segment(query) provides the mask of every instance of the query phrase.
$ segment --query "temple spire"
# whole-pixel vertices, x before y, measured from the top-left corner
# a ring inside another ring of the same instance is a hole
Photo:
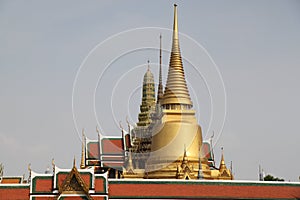
[[[150,115],[152,107],[155,106],[155,92],[154,77],[150,69],[150,62],[148,59],[147,64],[148,62],[148,68],[144,76],[143,81],[142,98],[142,102],[140,106],[140,113],[139,113],[137,126],[148,126],[151,122],[151,117]]]
[[[174,15],[173,30],[173,40],[178,40],[178,23],[177,10],[177,6],[178,5],[174,4]]]
[[[76,168],[76,159],[74,155],[73,164],[73,168]]]
[[[81,161],[80,168],[83,169],[85,168],[85,139],[84,128],[82,131],[82,146],[81,157]]]
[[[224,150],[222,146],[221,151],[222,149],[222,154],[220,163],[219,170],[223,170],[227,169],[225,164],[224,155]]]
[[[160,43],[159,58],[159,81],[158,88],[157,99],[157,103],[159,104],[163,96],[163,92],[162,77],[162,37],[160,34]]]
[[[177,109],[180,107],[180,109],[188,109],[192,108],[192,103],[186,82],[184,72],[180,50],[179,44],[178,29],[177,9],[177,5],[175,3],[174,8],[174,15],[173,32],[172,49],[170,58],[168,76],[166,85],[165,90],[162,101],[162,105],[163,107],[168,109],[169,105],[178,105],[180,106],[174,109]]]

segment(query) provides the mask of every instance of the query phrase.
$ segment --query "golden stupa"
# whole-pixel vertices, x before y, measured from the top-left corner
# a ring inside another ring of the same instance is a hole
[[[127,153],[127,165],[123,170],[123,178],[171,179],[233,179],[232,174],[226,167],[223,154],[220,169],[208,165],[207,157],[201,153],[202,141],[202,132],[195,116],[195,112],[188,89],[186,81],[179,44],[178,24],[177,13],[177,6],[175,3],[174,8],[174,16],[172,46],[167,80],[164,92],[163,91],[161,70],[161,35],[160,38],[160,52],[159,83],[156,104],[155,99],[154,79],[149,66],[143,81],[143,87],[142,102],[140,108],[139,121],[136,126],[131,132],[131,147]]]
[[[167,82],[161,102],[163,116],[153,129],[151,151],[149,158],[146,164],[146,174],[147,178],[177,178],[178,170],[181,171],[181,164],[184,158],[185,153],[190,165],[197,170],[199,169],[199,154],[202,143],[202,137],[201,128],[197,123],[195,116],[195,112],[192,108],[192,103],[186,83],[182,61],[179,44],[177,14],[177,8],[175,4],[174,9],[173,37]],[[197,178],[197,172],[195,173],[191,173],[188,178]]]

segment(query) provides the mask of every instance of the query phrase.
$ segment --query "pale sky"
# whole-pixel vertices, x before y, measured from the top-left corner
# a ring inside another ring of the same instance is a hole
[[[95,46],[116,34],[136,28],[153,27],[162,28],[156,32],[152,30],[144,29],[142,34],[136,33],[133,38],[122,43],[113,38],[113,45],[95,54],[100,71],[103,67],[101,57],[121,56],[114,60],[103,79],[107,84],[100,82],[95,91],[95,106],[102,133],[106,135],[119,135],[118,121],[122,121],[124,127],[127,114],[131,123],[136,123],[141,96],[140,87],[148,58],[152,64],[151,68],[157,81],[157,73],[158,51],[151,49],[129,53],[123,56],[113,54],[126,45],[134,45],[148,36],[145,43],[152,42],[154,47],[159,47],[158,32],[163,33],[163,45],[166,50],[163,54],[164,74],[164,85],[166,80],[169,57],[170,36],[165,30],[172,28],[173,12],[173,4],[178,3],[179,31],[192,38],[204,47],[216,64],[224,82],[227,99],[227,113],[223,131],[216,140],[215,155],[218,164],[220,159],[220,148],[224,147],[225,158],[228,168],[232,160],[235,179],[258,180],[258,166],[261,165],[265,172],[286,180],[297,181],[300,174],[299,146],[300,80],[300,2],[295,0],[279,1],[115,1],[13,1],[0,1],[0,130],[0,160],[4,165],[4,175],[28,175],[27,166],[31,162],[32,169],[37,172],[44,172],[53,157],[57,166],[63,168],[71,168],[74,155],[79,163],[81,148],[81,142],[73,122],[72,103],[72,91],[76,75],[83,61]],[[208,92],[202,79],[195,76],[187,58],[184,62],[187,80],[199,123],[208,137],[212,133],[208,130],[211,114]],[[83,92],[78,94],[79,99],[74,99],[78,129],[85,128],[87,136],[91,139],[97,139],[95,128],[97,123],[94,116],[90,116],[88,109],[94,105]],[[182,34],[180,42],[183,57],[193,56],[200,59],[209,68],[204,55],[189,51],[190,46]],[[88,78],[83,80],[83,90],[88,92],[94,88],[85,89],[88,85]],[[206,66],[196,66],[197,70],[202,73]],[[112,107],[101,108],[105,103],[110,102]],[[218,129],[213,121],[211,130]],[[111,94],[113,86],[115,94]]]

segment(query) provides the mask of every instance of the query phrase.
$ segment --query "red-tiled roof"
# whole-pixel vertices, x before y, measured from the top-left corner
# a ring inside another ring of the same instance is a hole
[[[210,144],[207,142],[203,142],[202,147],[202,153],[208,160],[212,160],[213,159],[212,156],[212,152]]]
[[[43,193],[52,192],[53,183],[53,179],[52,176],[45,177],[45,176],[37,176],[33,178],[32,182],[33,188],[32,186],[32,191],[36,193]]]
[[[103,138],[101,142],[102,152],[102,154],[123,154],[123,142],[122,138]]]
[[[109,182],[109,197],[112,198],[126,199],[135,198],[169,198],[173,199],[180,198],[185,198],[216,199],[300,199],[300,184],[291,184],[283,183],[281,184],[260,182],[235,182],[227,181],[229,182],[221,181],[187,181],[157,180],[153,181],[129,180],[123,180],[119,181],[110,179]]]
[[[19,186],[9,186],[1,185],[0,183],[0,199],[3,200],[17,200],[15,199],[22,200],[29,199],[30,188],[29,185],[20,184]]]
[[[104,162],[103,165],[103,167],[105,167],[118,168],[123,167],[123,162]]]
[[[2,177],[1,185],[2,184],[15,184],[22,183],[22,177]]]
[[[90,159],[99,159],[100,152],[99,151],[99,142],[88,142],[87,145],[87,158]]]

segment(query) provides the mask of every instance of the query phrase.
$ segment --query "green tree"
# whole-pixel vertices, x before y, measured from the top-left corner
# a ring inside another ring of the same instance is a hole
[[[275,177],[271,176],[273,175],[268,174],[268,175],[264,177],[264,181],[283,181],[285,180],[277,177]]]

